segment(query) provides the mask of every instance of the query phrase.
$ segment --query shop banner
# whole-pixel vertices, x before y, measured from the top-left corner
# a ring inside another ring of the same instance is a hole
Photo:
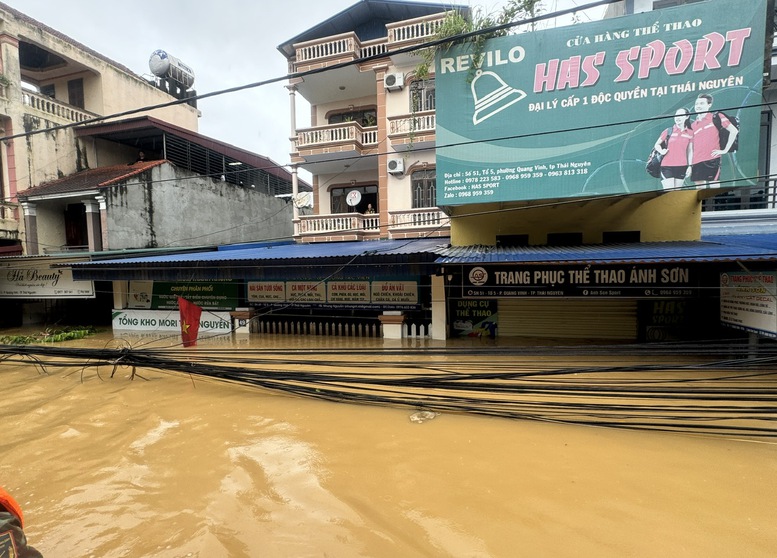
[[[112,324],[113,330],[125,330],[149,333],[162,332],[172,332],[180,336],[181,330],[180,312],[177,307],[175,310],[148,310],[114,309],[112,315]],[[232,319],[229,312],[214,312],[206,311],[200,316],[198,328],[199,334],[210,333],[231,333]]]
[[[134,309],[178,309],[178,296],[182,297],[205,309],[216,310],[234,310],[238,304],[238,283],[229,281],[195,281],[183,283],[178,283],[154,281],[130,281],[129,288],[128,307]]]
[[[42,299],[57,298],[95,298],[94,283],[90,281],[74,281],[71,270],[63,268],[54,269],[46,268],[39,269],[33,268],[9,268],[0,270],[0,298],[37,298]]]
[[[721,273],[720,280],[720,318],[722,323],[731,327],[771,337],[777,337],[777,273],[773,272],[755,273],[741,272]]]
[[[354,280],[264,281],[250,281],[246,283],[247,301],[256,306],[264,305],[273,306],[287,305],[292,306],[311,306],[332,308],[391,309],[404,309],[419,305],[419,280],[406,280],[384,279],[377,280],[355,279]]]
[[[648,266],[618,265],[517,266],[495,266],[464,266],[461,281],[460,298],[550,297],[622,297],[655,298],[689,297],[698,295],[698,278],[688,266],[664,265]]]
[[[474,70],[472,45],[459,45],[437,55],[436,68],[437,206],[625,194],[676,188],[751,186],[757,184],[765,42],[766,0],[710,0],[590,23],[505,36],[487,41],[478,70]],[[656,178],[646,172],[646,161],[656,145],[668,152],[663,163],[673,170]]]

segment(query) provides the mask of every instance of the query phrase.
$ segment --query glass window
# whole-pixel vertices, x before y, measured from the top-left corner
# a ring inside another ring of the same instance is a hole
[[[435,110],[435,79],[422,80],[412,81],[410,88],[410,108],[411,112],[418,112]]]
[[[358,122],[363,127],[377,126],[377,112],[375,108],[366,109],[351,110],[329,115],[328,120],[329,124],[336,124],[346,122]]]
[[[427,169],[413,172],[411,176],[412,200],[412,208],[427,208],[436,206],[436,169]]]
[[[338,187],[334,188],[330,191],[331,209],[332,214],[353,212],[362,213],[378,212],[378,203],[377,186],[372,186],[360,186]],[[354,206],[349,206],[347,202],[347,194],[353,190],[358,191],[361,195],[359,202]]]

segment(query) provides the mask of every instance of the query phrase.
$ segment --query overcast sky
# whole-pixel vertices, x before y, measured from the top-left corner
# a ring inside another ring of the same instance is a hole
[[[165,0],[151,3],[92,0],[1,0],[12,7],[119,63],[140,75],[150,75],[148,61],[153,50],[163,49],[192,68],[196,75],[194,87],[199,95],[287,75],[286,60],[277,49],[278,45],[354,4],[358,0],[290,0],[274,2],[237,0]],[[266,156],[280,164],[289,162],[289,95],[282,82],[200,100],[197,105],[202,114],[199,124],[200,133],[243,149]],[[587,0],[545,0],[546,12],[584,4]],[[495,11],[501,3],[493,0],[464,0],[455,3]],[[298,120],[308,115],[307,108],[298,105]],[[445,6],[451,3],[438,0],[427,0]]]

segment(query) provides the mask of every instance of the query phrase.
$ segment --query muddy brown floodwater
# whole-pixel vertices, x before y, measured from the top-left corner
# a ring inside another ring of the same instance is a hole
[[[414,423],[409,409],[327,402],[157,370],[139,370],[145,379],[129,380],[129,370],[120,368],[112,378],[107,370],[50,369],[44,374],[35,365],[0,361],[3,386],[0,481],[23,506],[29,542],[49,558],[178,557],[576,557],[773,557],[777,555],[777,439],[755,440],[557,424],[442,412],[431,420]],[[308,338],[304,345],[373,346],[378,360],[382,340]],[[239,343],[243,347],[294,346],[288,339],[260,337]],[[114,336],[103,334],[61,346],[104,347]]]

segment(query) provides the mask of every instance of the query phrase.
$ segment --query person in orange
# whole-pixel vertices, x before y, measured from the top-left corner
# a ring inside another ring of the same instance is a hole
[[[21,508],[14,498],[4,489],[0,486],[0,557],[19,558],[43,558],[41,553],[32,547],[28,545],[23,529],[24,520]]]
[[[693,138],[691,127],[690,111],[685,108],[680,108],[675,113],[673,126],[663,131],[654,145],[654,149],[663,156],[660,169],[662,186],[666,190],[680,189],[684,183],[689,166],[689,146]]]

